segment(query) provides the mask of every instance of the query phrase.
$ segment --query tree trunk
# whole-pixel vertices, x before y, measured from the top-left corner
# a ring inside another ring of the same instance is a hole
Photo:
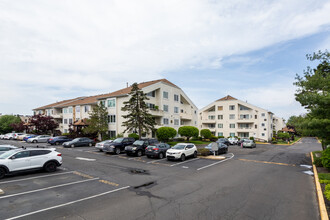
[[[98,132],[98,140],[101,141],[102,141],[102,137],[100,132]]]

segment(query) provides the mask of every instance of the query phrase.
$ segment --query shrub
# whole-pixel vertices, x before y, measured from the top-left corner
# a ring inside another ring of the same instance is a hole
[[[203,129],[200,131],[200,135],[204,138],[206,139],[210,139],[212,135],[211,131],[208,129]]]
[[[102,137],[102,141],[107,140],[111,139],[110,138],[110,135],[106,134],[103,134]]]
[[[330,148],[325,149],[322,153],[321,160],[323,167],[328,168],[329,170],[330,166]]]
[[[116,138],[119,138],[124,137],[123,133],[121,133],[117,135]]]
[[[249,139],[254,141],[254,137],[250,137]]]
[[[62,136],[69,136],[71,134],[67,133],[62,133]]]
[[[178,129],[178,133],[182,136],[184,136],[188,139],[186,140],[189,141],[190,137],[198,137],[199,132],[198,128],[197,128],[193,126],[183,126]]]
[[[140,139],[139,138],[139,135],[135,133],[132,133],[128,135],[128,137],[133,138],[136,140]]]
[[[200,148],[202,149],[198,149],[198,153],[202,156],[208,156],[210,154],[210,150],[205,148]]]
[[[325,187],[325,189],[324,194],[327,199],[330,200],[330,184],[327,184]]]
[[[218,138],[224,138],[224,136],[218,136]]]
[[[159,141],[163,141],[166,142],[170,139],[175,137],[177,133],[177,132],[174,128],[168,127],[160,127],[162,128],[158,128],[156,132],[156,135]]]
[[[210,140],[214,142],[218,140],[218,138],[216,136],[212,135],[210,139]]]
[[[315,157],[314,158],[314,163],[313,164],[317,167],[323,167],[321,158]]]

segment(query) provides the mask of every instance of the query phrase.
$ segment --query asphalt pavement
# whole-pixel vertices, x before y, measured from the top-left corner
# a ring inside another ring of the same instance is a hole
[[[13,175],[0,180],[0,187],[4,192],[0,197],[0,219],[142,219],[309,219],[319,219],[318,205],[312,176],[305,173],[310,168],[300,165],[311,165],[309,152],[321,149],[321,145],[313,138],[304,138],[298,143],[291,146],[259,145],[252,149],[230,146],[228,154],[224,155],[226,159],[220,161],[201,158],[189,158],[185,162],[150,159],[144,156],[140,158],[122,155],[113,155],[100,152],[93,147],[65,148],[56,145],[57,151],[61,152],[63,157],[63,165],[56,173],[47,173],[40,171]],[[26,145],[34,147],[34,144],[0,140],[0,144],[9,143],[18,146]],[[37,144],[44,146],[48,144]]]

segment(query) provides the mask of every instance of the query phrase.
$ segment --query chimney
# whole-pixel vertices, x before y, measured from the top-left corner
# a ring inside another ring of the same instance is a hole
[[[128,89],[128,81],[126,84],[126,85]]]

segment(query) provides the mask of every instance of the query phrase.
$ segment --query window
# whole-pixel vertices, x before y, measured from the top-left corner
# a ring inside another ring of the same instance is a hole
[[[264,117],[265,117],[265,113],[262,113],[261,116]]]
[[[178,107],[174,107],[174,113],[179,113],[179,108]]]
[[[71,107],[69,107],[68,110],[69,113],[73,113],[73,108]]]
[[[247,114],[241,114],[240,117],[240,119],[249,119],[249,115]]]
[[[257,129],[257,125],[255,125],[255,129]]]
[[[235,114],[230,114],[229,117],[229,119],[235,119]]]
[[[261,126],[265,126],[264,122],[263,124],[262,122]]]
[[[155,91],[152,91],[146,94],[146,95],[150,97],[155,97]]]
[[[267,121],[267,119],[264,119],[264,121]]]
[[[68,113],[68,109],[67,108],[63,108],[63,113]]]
[[[257,115],[255,115],[255,119],[257,119]]]
[[[229,105],[229,110],[235,110],[235,105]]]
[[[105,100],[101,100],[103,101],[100,101],[100,105],[105,106]]]
[[[195,109],[194,113],[197,114],[197,111]]]
[[[268,129],[264,128],[264,132],[265,131]]]
[[[52,151],[49,150],[31,150],[30,152],[30,156],[36,156],[48,154]]]
[[[146,103],[147,107],[150,109],[155,109],[155,104],[150,103]]]
[[[164,125],[168,125],[169,123],[169,119],[167,118],[163,118],[163,123]]]
[[[235,133],[230,133],[229,136],[234,137],[235,137]]]
[[[218,124],[218,128],[223,128],[223,124]]]
[[[218,115],[218,120],[222,120],[223,119],[223,115]]]
[[[168,92],[164,91],[163,92],[163,98],[168,99]]]
[[[116,136],[116,131],[114,130],[110,130],[109,133],[110,138],[115,138]]]
[[[229,124],[229,128],[235,128],[235,124]]]
[[[240,110],[251,110],[249,108],[244,106],[240,106]]]
[[[163,105],[163,110],[166,112],[168,112],[168,105]]]
[[[218,106],[218,111],[222,111],[223,110],[223,106]]]
[[[115,123],[116,121],[116,115],[108,115],[108,123]]]
[[[84,111],[87,112],[89,111],[89,106],[87,105],[84,106]]]
[[[22,158],[29,157],[30,156],[30,152],[28,151],[22,151],[24,152],[20,152],[14,155],[15,158]]]
[[[265,133],[262,133],[262,136],[265,136]]]
[[[218,132],[218,136],[223,136],[223,132]]]
[[[174,101],[177,101],[178,103],[179,99],[179,95],[174,94]]]
[[[75,111],[76,109],[76,113],[79,113],[80,111],[80,106],[76,106]]]
[[[73,120],[74,119],[69,119],[69,124],[72,124]]]
[[[64,133],[68,133],[68,130],[66,129],[64,129]]]
[[[116,105],[116,100],[115,99],[111,99],[109,100],[108,101],[108,107],[114,108]]]
[[[208,128],[215,128],[215,124],[208,124]]]
[[[178,127],[179,123],[179,119],[174,119],[174,125],[177,125]]]
[[[66,119],[65,118],[63,123],[66,124],[68,123],[68,120]],[[65,133],[66,133],[66,132],[65,131]]]
[[[213,115],[209,115],[208,118],[210,120],[215,120],[215,116]]]

